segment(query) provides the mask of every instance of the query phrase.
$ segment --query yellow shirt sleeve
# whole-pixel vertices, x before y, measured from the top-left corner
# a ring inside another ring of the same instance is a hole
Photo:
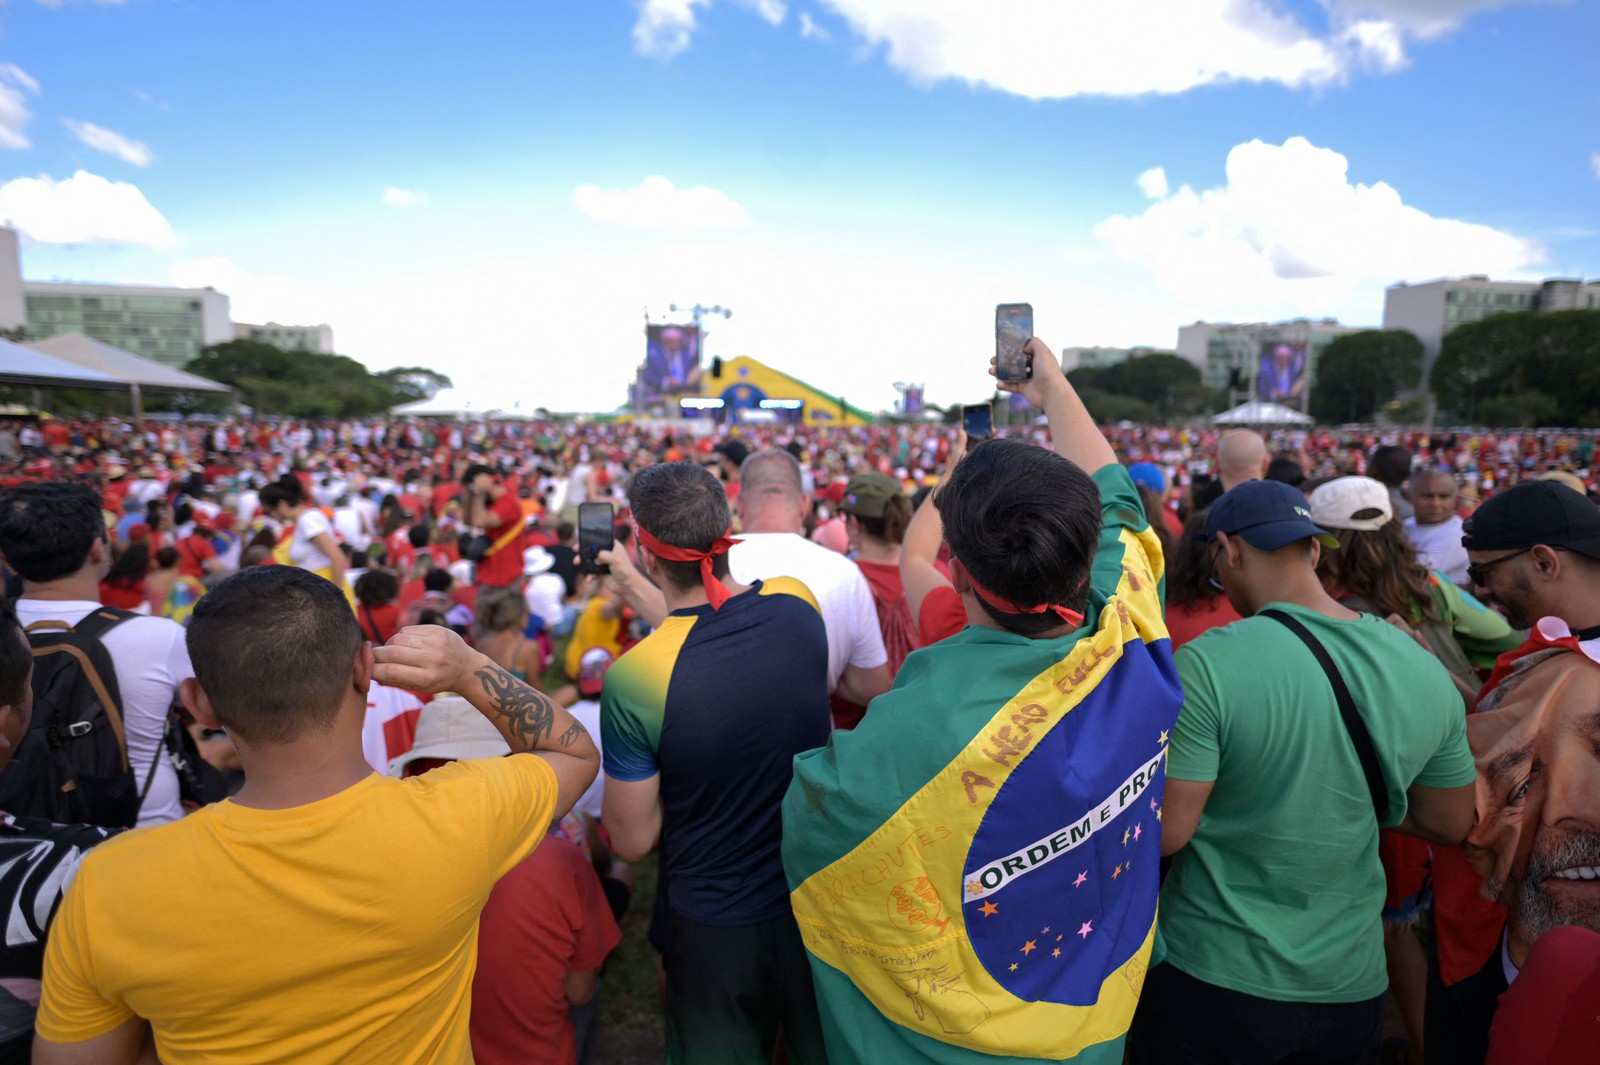
[[[491,885],[528,856],[543,838],[551,824],[560,789],[554,771],[544,758],[524,752],[506,757],[454,762],[405,782],[435,791],[437,816],[463,824],[482,826],[488,873]]]
[[[89,895],[92,889],[96,855],[88,855],[66,894],[49,931],[44,963],[42,996],[36,1020],[36,1033],[59,1044],[81,1042],[103,1035],[135,1015],[125,1004],[106,999],[97,987],[89,947],[92,938]]]

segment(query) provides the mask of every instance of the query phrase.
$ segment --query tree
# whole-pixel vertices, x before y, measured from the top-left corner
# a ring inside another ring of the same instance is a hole
[[[259,341],[237,340],[208,347],[185,367],[188,371],[237,388],[242,401],[259,412],[306,418],[361,417],[381,413],[396,406],[428,398],[451,383],[447,376],[422,367],[395,368],[375,375],[357,361],[345,356],[286,350]]]
[[[1441,409],[1469,423],[1486,422],[1490,416],[1513,425],[1539,425],[1600,426],[1600,310],[1577,310],[1556,312],[1517,312],[1495,315],[1460,326],[1446,335],[1429,379]]]
[[[1337,337],[1319,355],[1310,399],[1310,413],[1322,423],[1365,422],[1403,390],[1416,387],[1421,381],[1424,347],[1416,336],[1406,330],[1366,330]]]
[[[1091,406],[1091,410],[1102,420],[1153,420],[1166,421],[1174,417],[1199,413],[1208,403],[1210,395],[1203,387],[1199,368],[1180,356],[1164,352],[1154,352],[1105,367],[1087,367],[1072,370],[1067,376],[1080,393],[1097,392],[1104,396],[1138,400],[1137,408],[1115,403],[1116,410],[1143,412],[1142,419],[1126,413],[1110,419]]]

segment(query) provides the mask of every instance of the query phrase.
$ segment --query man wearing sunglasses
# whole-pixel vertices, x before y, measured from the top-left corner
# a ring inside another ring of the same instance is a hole
[[[1553,480],[1522,483],[1490,498],[1464,523],[1463,543],[1470,563],[1467,572],[1475,595],[1502,611],[1514,628],[1526,630],[1543,617],[1560,617],[1582,641],[1600,636],[1600,509],[1579,493]]]

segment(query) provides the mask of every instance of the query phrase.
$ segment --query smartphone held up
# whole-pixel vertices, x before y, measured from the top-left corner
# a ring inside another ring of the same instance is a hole
[[[603,575],[610,573],[610,567],[599,562],[598,554],[613,547],[615,540],[615,515],[613,503],[588,502],[578,506],[578,555],[575,568],[579,573]]]
[[[987,403],[964,405],[962,409],[962,426],[968,438],[969,446],[981,440],[988,439],[994,435],[991,404]]]
[[[1032,378],[1032,357],[1023,350],[1033,335],[1033,310],[1029,303],[999,304],[996,308],[996,380],[1004,382],[1020,382]]]

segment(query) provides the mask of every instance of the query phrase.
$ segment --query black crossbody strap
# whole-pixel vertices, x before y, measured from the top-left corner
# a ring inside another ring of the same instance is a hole
[[[1342,720],[1354,747],[1366,781],[1376,815],[1380,824],[1386,820],[1389,810],[1388,794],[1379,761],[1369,733],[1357,709],[1352,696],[1342,676],[1324,646],[1300,621],[1280,610],[1264,610],[1257,615],[1270,618],[1285,626],[1303,642],[1322,668],[1334,692]]]

